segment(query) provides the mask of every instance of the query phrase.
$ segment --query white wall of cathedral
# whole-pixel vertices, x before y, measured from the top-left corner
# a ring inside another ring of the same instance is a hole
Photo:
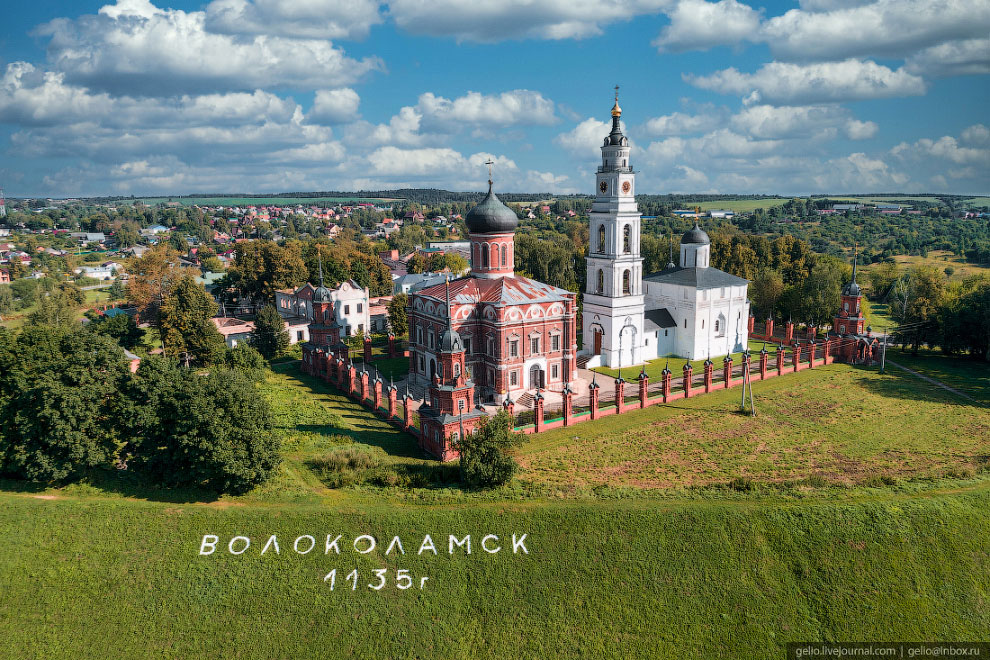
[[[646,282],[645,309],[668,309],[676,325],[672,346],[668,354],[693,360],[719,356],[744,350],[748,344],[747,324],[749,313],[749,303],[747,299],[747,285],[699,289],[692,287]],[[666,353],[658,353],[661,358]]]
[[[680,247],[680,265],[683,267],[694,267],[707,268],[710,264],[710,245],[694,244],[684,244],[682,243]]]

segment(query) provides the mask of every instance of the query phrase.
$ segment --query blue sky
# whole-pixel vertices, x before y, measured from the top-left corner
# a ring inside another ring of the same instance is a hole
[[[409,186],[472,190],[484,187],[486,158],[495,158],[498,190],[591,193],[599,145],[607,130],[613,85],[619,84],[624,123],[633,145],[639,192],[814,193],[913,191],[986,194],[990,188],[990,4],[983,0],[808,0],[750,5],[738,0],[472,0],[294,0],[213,0],[208,3],[120,0],[109,2],[14,3],[0,29],[0,183],[10,196],[126,195],[379,189]]]

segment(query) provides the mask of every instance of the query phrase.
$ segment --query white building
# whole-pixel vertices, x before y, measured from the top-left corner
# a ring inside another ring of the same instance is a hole
[[[668,355],[695,360],[740,351],[747,347],[749,306],[747,297],[748,281],[710,266],[710,238],[697,224],[681,238],[680,267],[670,262],[665,270],[643,277],[640,253],[640,216],[635,202],[634,173],[629,163],[630,146],[620,127],[621,110],[616,102],[612,110],[613,127],[602,148],[603,161],[596,174],[597,194],[590,215],[590,245],[587,259],[588,271],[583,313],[583,354],[590,355],[588,366],[625,367]]]
[[[647,327],[646,347],[646,359],[674,355],[694,360],[722,355],[743,350],[747,346],[749,306],[747,297],[748,281],[710,266],[710,238],[696,223],[694,228],[685,233],[681,240],[680,257],[681,267],[670,264],[662,271],[646,276],[643,283],[647,318],[653,320],[654,327]]]
[[[331,299],[334,303],[335,318],[343,328],[342,336],[350,336],[359,332],[368,333],[371,328],[369,296],[368,289],[361,287],[353,280],[347,280],[338,287],[330,290]],[[308,333],[298,334],[304,331],[298,327],[313,322],[313,309],[312,305],[314,286],[308,283],[295,290],[287,289],[276,291],[276,307],[280,314],[289,323],[293,344],[297,341],[308,341]]]
[[[628,138],[622,134],[620,123],[621,111],[616,98],[612,111],[612,129],[602,145],[602,164],[596,172],[596,195],[590,214],[590,245],[587,260],[587,289],[584,296],[583,319],[583,345],[594,357],[588,366],[625,366],[642,363],[644,359],[643,347],[644,301],[642,287],[642,259],[640,255],[640,216],[635,199],[635,176],[629,159],[630,151]]]

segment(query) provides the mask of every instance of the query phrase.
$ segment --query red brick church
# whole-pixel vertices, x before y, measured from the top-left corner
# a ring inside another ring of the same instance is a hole
[[[498,404],[527,390],[546,389],[558,391],[577,378],[576,355],[576,293],[514,274],[514,233],[518,223],[517,215],[497,198],[490,179],[488,195],[464,218],[470,234],[472,271],[468,276],[412,293],[409,311],[410,381],[428,388],[424,405],[419,410],[422,428],[421,447],[444,460],[457,457],[451,445],[452,439],[473,430],[485,413],[478,403]]]

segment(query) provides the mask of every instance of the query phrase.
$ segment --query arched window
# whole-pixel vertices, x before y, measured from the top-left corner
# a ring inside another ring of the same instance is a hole
[[[604,294],[604,274],[602,269],[599,269],[598,273],[597,284],[597,294]]]
[[[455,378],[459,377],[461,372],[460,365],[459,363],[455,362],[453,366],[453,374],[454,378]]]
[[[623,253],[631,253],[631,226],[627,224],[624,228],[623,233]]]
[[[474,248],[475,257],[474,260],[476,266],[481,264],[481,252],[479,244],[475,243]]]
[[[625,270],[623,274],[622,288],[623,294],[630,294],[630,270]]]
[[[603,254],[606,250],[605,248],[606,238],[606,234],[604,225],[600,225],[598,229],[598,252]]]
[[[485,269],[489,267],[489,252],[487,246],[482,246],[481,250],[482,254],[482,265]]]
[[[844,311],[848,312],[849,310],[849,306],[848,302],[845,302],[844,305]]]
[[[506,268],[507,262],[507,246],[503,245],[501,249],[501,266]]]

